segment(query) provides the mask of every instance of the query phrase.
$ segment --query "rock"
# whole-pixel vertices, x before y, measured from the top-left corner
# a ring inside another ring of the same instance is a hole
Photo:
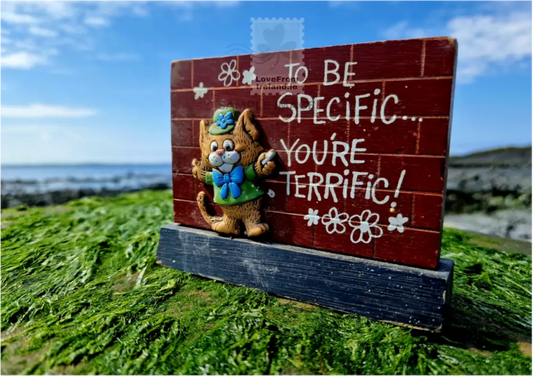
[[[468,231],[473,231],[491,235],[496,235],[505,238],[527,241],[532,241],[532,222],[531,211],[523,209],[516,210],[504,210],[495,212],[492,214],[481,213],[481,212],[469,214],[449,214],[445,216],[444,225],[446,226]]]
[[[9,208],[16,207],[20,205],[37,206],[41,207],[53,205],[63,204],[69,201],[88,196],[93,196],[110,197],[125,193],[147,189],[162,190],[172,188],[171,176],[164,176],[152,174],[138,174],[136,175],[129,173],[126,178],[124,175],[97,179],[89,178],[67,178],[63,179],[55,178],[51,178],[41,182],[33,181],[2,181],[2,189],[1,204],[2,208]]]

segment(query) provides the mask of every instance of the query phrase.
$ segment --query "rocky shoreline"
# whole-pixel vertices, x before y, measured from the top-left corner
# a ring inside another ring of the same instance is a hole
[[[461,157],[452,157],[449,161],[445,210],[446,214],[444,224],[446,226],[519,240],[532,242],[532,221],[531,212],[532,190],[531,170],[532,166],[531,147],[523,148],[507,148],[485,151]]]
[[[156,190],[162,190],[171,189],[171,176],[157,174],[129,174],[106,177],[92,178],[88,177],[84,178],[54,178],[39,180],[14,180],[1,182],[1,209],[16,207],[21,205],[42,207],[46,206],[63,204],[69,201],[89,196],[112,197],[124,193],[128,193],[147,189]]]

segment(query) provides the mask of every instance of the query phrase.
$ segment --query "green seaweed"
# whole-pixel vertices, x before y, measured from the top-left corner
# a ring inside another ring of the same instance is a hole
[[[443,237],[443,256],[456,260],[454,292],[448,325],[441,335],[426,333],[274,297],[260,291],[217,282],[156,265],[155,255],[160,227],[172,221],[171,192],[145,191],[112,198],[84,198],[61,207],[13,209],[2,211],[2,318],[2,374],[332,374],[531,374],[531,358],[523,354],[519,345],[531,342],[531,259],[528,255],[503,252],[473,244],[469,236],[459,231],[445,230]]]

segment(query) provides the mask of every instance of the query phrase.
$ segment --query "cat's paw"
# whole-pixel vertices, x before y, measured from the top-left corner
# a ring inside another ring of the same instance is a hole
[[[270,176],[276,167],[276,165],[273,159],[276,155],[275,149],[271,149],[269,152],[263,153],[259,156],[257,161],[255,165],[255,169],[256,173],[260,176]]]
[[[192,164],[193,167],[192,172],[193,176],[197,179],[201,181],[204,181],[205,174],[203,170],[202,170],[200,166],[200,162],[196,159],[193,159]]]

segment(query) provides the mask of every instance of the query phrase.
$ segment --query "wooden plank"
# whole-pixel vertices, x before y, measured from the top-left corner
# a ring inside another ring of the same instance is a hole
[[[193,146],[197,147],[198,142],[198,138],[193,138],[193,120],[172,120],[171,124],[172,146]]]
[[[441,259],[436,270],[427,270],[299,247],[272,243],[261,243],[245,239],[223,237],[211,231],[171,224],[162,228],[157,255],[158,264],[229,283],[260,289],[272,294],[326,307],[345,312],[363,315],[374,319],[426,330],[438,331],[442,329],[446,307],[450,300],[453,269],[453,260]]]
[[[425,54],[423,74],[425,76],[439,76],[452,75],[454,71],[457,46],[456,40],[451,38],[437,38],[433,39],[425,40]]]
[[[172,177],[173,187],[173,197],[176,198],[191,200],[195,200],[196,197],[194,193],[194,179],[192,174],[173,173]]]

